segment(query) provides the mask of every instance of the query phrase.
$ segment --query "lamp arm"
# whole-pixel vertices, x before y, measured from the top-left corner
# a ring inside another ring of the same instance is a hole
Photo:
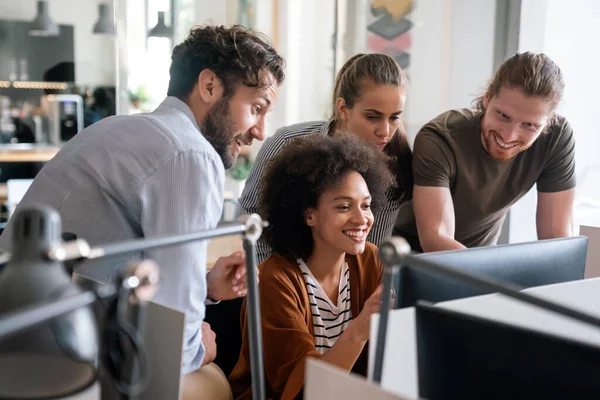
[[[256,270],[256,242],[261,235],[263,228],[269,226],[257,213],[248,216],[243,224],[237,223],[226,224],[213,229],[199,232],[152,238],[142,238],[93,248],[82,238],[56,245],[43,252],[42,256],[51,261],[62,262],[74,260],[103,258],[121,254],[176,245],[218,237],[238,234],[242,235],[247,249],[246,265],[249,272],[246,276],[248,289],[249,337],[251,345],[253,399],[265,400],[265,392],[260,319],[260,305],[257,286],[258,282],[255,274],[250,272]],[[94,302],[97,294],[89,291],[81,294],[43,305],[37,305],[13,312],[6,316],[0,318],[0,340],[8,336]],[[149,275],[142,279],[134,274],[123,278],[119,287],[113,287],[112,295],[125,285],[132,289],[143,289],[148,285],[155,285],[158,280],[157,276]],[[5,255],[6,262],[9,256]]]

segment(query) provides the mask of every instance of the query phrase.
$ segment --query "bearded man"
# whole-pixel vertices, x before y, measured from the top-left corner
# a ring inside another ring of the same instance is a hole
[[[476,109],[451,110],[440,115],[422,127],[415,139],[413,157],[414,188],[412,206],[400,210],[393,234],[406,237],[414,248],[427,252],[497,244],[503,221],[510,207],[536,184],[538,194],[536,219],[538,240],[570,236],[572,232],[572,213],[575,189],[575,142],[572,128],[565,118],[555,113],[564,91],[563,76],[558,66],[546,55],[527,52],[513,56],[500,66],[483,96],[476,100]]]
[[[215,228],[221,218],[224,198],[225,169],[230,168],[243,146],[264,138],[265,117],[284,78],[284,61],[263,36],[242,27],[205,26],[193,28],[187,38],[173,49],[167,98],[151,113],[106,118],[76,134],[38,174],[17,209],[35,204],[49,205],[60,212],[63,229],[88,241],[92,246],[137,238],[184,234]],[[129,259],[142,257],[154,259],[160,267],[160,285],[153,301],[185,312],[182,370],[184,397],[194,397],[195,385],[185,378],[213,361],[216,354],[215,335],[204,321],[206,302],[232,299],[246,295],[244,254],[240,252],[219,259],[210,272],[206,274],[207,242],[201,241],[102,260],[84,262],[75,267],[77,274],[99,282],[108,282]],[[11,222],[0,238],[0,246],[10,252]]]

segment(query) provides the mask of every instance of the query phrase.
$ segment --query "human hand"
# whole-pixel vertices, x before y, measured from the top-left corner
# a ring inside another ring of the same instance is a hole
[[[212,330],[209,323],[205,322],[202,322],[201,329],[202,338],[202,342],[204,346],[205,351],[202,366],[212,363],[215,359],[217,354],[216,335]]]
[[[207,290],[209,299],[217,301],[222,300],[229,300],[245,296],[247,292],[246,277],[246,264],[245,253],[241,250],[228,256],[219,258],[212,269],[207,275]],[[258,278],[258,269],[256,272]]]
[[[380,311],[382,299],[382,295],[383,289],[381,284],[366,301],[363,308],[357,317],[352,322],[355,337],[362,341],[368,341],[370,334],[370,327],[371,315]]]

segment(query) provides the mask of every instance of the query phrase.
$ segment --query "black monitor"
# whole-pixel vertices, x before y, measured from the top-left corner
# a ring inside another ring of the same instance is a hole
[[[452,399],[600,399],[600,348],[592,345],[502,323],[491,321],[430,305],[419,303],[416,307],[417,357],[419,396],[429,400]]]
[[[527,288],[584,279],[588,240],[586,236],[573,237],[504,245],[482,247],[460,250],[426,253],[418,255],[446,266],[515,284]],[[419,299],[434,303],[491,293],[480,288],[443,277],[420,271],[416,268],[402,267],[394,285],[396,291],[395,308],[413,307]]]

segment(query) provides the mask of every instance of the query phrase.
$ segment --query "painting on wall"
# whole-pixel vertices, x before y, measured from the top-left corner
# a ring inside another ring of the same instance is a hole
[[[369,52],[373,52],[382,53],[394,58],[404,70],[408,69],[410,65],[410,49],[412,44],[411,29],[414,25],[410,18],[410,14],[414,9],[414,0],[370,0],[369,5],[370,8],[368,21],[367,46]]]

